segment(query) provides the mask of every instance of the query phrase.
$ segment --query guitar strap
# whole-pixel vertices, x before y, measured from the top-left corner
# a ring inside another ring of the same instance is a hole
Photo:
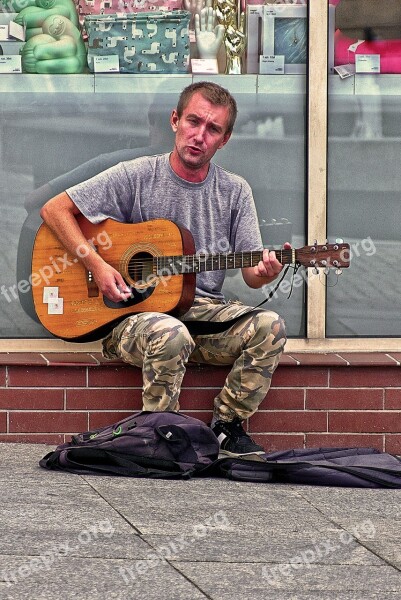
[[[293,278],[298,268],[299,265],[293,265],[287,264],[279,281],[264,300],[255,307],[250,307],[249,310],[234,318],[223,322],[203,321],[183,321],[191,335],[210,335],[220,333],[228,329],[242,318],[250,313],[256,312],[262,312],[258,309],[271,299],[283,280],[290,266],[294,268]],[[291,289],[287,300],[291,295],[292,291],[293,277],[292,279]]]

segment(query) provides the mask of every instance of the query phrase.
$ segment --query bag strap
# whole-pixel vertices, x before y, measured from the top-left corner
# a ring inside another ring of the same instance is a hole
[[[260,312],[258,309],[272,298],[287,273],[287,272],[291,265],[289,263],[285,268],[280,279],[264,300],[254,307],[249,308],[249,310],[234,318],[223,322],[203,321],[200,320],[196,321],[182,321],[187,328],[191,335],[208,335],[220,333],[228,329],[243,317],[253,312]]]
[[[164,461],[161,459],[149,459],[142,457],[125,455],[98,448],[84,448],[69,448],[64,450],[51,452],[38,462],[41,467],[51,470],[64,470],[76,473],[85,473],[112,474],[125,476],[155,478],[174,479],[189,479],[194,471],[194,469],[181,470],[178,464],[173,461]],[[64,453],[63,459],[67,465],[62,465],[59,459],[62,452]]]
[[[188,330],[191,335],[208,335],[220,333],[227,330],[233,325],[238,322],[241,318],[252,313],[262,312],[256,308],[251,308],[240,315],[236,317],[226,321],[221,322],[207,321],[182,321]]]

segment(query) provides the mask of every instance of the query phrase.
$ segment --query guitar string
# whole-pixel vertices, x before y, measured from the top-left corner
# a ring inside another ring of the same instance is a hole
[[[155,255],[154,258],[162,258],[170,256],[185,257],[195,258],[202,256],[210,257],[214,256],[214,257],[230,255],[242,255],[261,254],[263,250],[254,250],[250,251],[235,251],[224,253],[211,253],[207,254],[203,253],[195,254],[171,255],[161,255],[159,256]],[[317,250],[316,252],[312,252],[307,246],[307,248],[295,249],[296,254],[304,254],[313,255],[321,253],[327,254],[328,251],[333,250],[336,252],[338,252],[349,249],[347,247],[334,249],[334,248],[327,247],[327,250]],[[273,251],[277,253],[281,253],[285,255],[291,256],[294,249],[272,249],[268,251]]]
[[[252,254],[260,253],[262,251],[250,251],[245,253],[235,252],[224,254],[213,254],[175,255],[170,255],[154,256],[147,258],[130,260],[130,265],[133,261],[141,264],[148,262],[160,261],[177,260],[181,259],[184,260],[204,260],[208,261],[229,258],[237,259],[242,258],[252,258]],[[304,256],[308,256],[312,258],[319,256],[319,252],[311,254],[309,251],[296,250],[296,257]],[[281,256],[285,258],[289,258],[292,257],[292,251],[285,251],[281,252],[276,250],[276,252],[280,252]],[[326,251],[324,255],[328,255]]]
[[[200,266],[212,264],[218,262],[223,264],[228,262],[241,265],[242,263],[250,261],[253,263],[251,255],[244,256],[231,253],[226,255],[188,255],[166,256],[138,259],[133,257],[128,263],[128,269],[143,265],[150,265],[169,266],[170,263],[177,265],[179,261],[187,265],[191,262]],[[320,257],[315,254],[311,255],[306,252],[303,253],[297,252],[296,257],[295,264],[302,263],[302,258],[306,257],[310,259],[308,263],[312,260],[318,262],[327,259],[337,260],[342,257],[332,256],[328,256]],[[284,254],[279,258],[284,259],[292,258],[292,253],[288,253]],[[344,263],[344,257],[340,260]]]
[[[127,260],[125,265],[127,273],[132,276],[138,268],[152,267],[152,274],[157,274],[157,270],[170,267],[177,269],[179,261],[187,267],[192,262],[193,273],[211,270],[229,269],[242,268],[248,266],[254,266],[253,258],[259,260],[260,250],[255,251],[233,252],[222,254],[169,255],[153,256],[138,259],[133,256],[130,260]],[[339,248],[334,249],[329,244],[324,251],[318,249],[312,254],[310,246],[295,250],[296,260],[288,262],[287,259],[293,259],[293,249],[277,249],[276,252],[280,254],[280,260],[285,264],[303,265],[309,267],[335,267],[337,268],[345,266],[344,257],[338,262],[338,256],[327,257],[332,260],[336,259],[337,264],[318,264],[323,258],[318,256],[323,252],[327,256],[328,251],[333,251],[337,254],[340,250]],[[314,264],[309,264],[310,260],[306,262],[301,260],[305,257],[314,260]],[[348,248],[343,246],[342,251]]]

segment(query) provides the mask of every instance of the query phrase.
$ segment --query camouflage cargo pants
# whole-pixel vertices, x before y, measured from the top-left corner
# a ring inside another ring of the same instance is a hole
[[[286,341],[284,321],[273,311],[259,310],[246,314],[221,334],[191,336],[186,326],[178,319],[161,313],[151,312],[130,316],[118,325],[103,341],[103,353],[106,358],[119,358],[142,369],[143,377],[143,410],[179,410],[179,395],[187,361],[215,365],[233,365],[220,392],[214,400],[214,415],[219,419],[230,421],[237,416],[245,420],[255,412],[269,390],[272,376],[277,366]],[[202,320],[222,322],[232,319],[248,311],[249,307],[237,302],[224,303],[203,298],[197,298],[193,306],[182,320]]]

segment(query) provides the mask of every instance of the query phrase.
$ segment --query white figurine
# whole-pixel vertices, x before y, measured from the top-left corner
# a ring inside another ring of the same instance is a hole
[[[223,42],[224,34],[225,30],[224,26],[220,24],[216,24],[216,12],[212,7],[202,8],[200,14],[195,14],[195,29],[196,43],[200,59],[216,59],[219,50]]]

